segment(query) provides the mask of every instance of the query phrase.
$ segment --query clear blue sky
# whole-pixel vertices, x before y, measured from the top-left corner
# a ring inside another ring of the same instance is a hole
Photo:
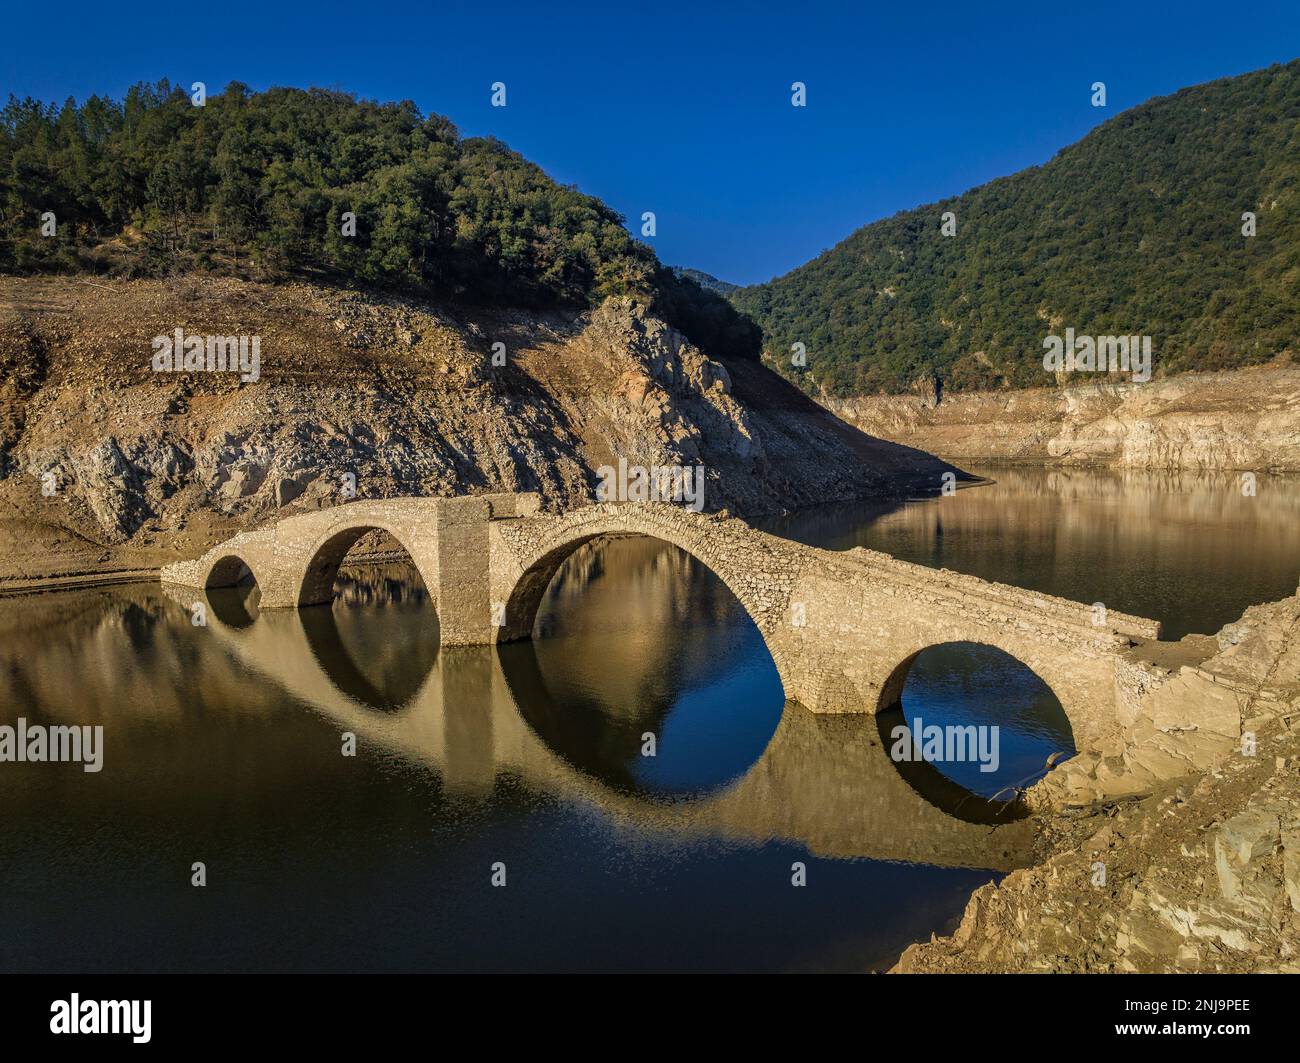
[[[136,80],[204,81],[213,92],[228,83],[335,87],[380,100],[406,99],[450,117],[466,135],[495,134],[561,181],[603,198],[637,225],[644,210],[657,212],[659,257],[745,284],[765,280],[805,261],[870,221],[1044,161],[1099,122],[1157,94],[1300,57],[1300,1],[1238,3],[1162,2],[836,4],[808,2],[577,4],[480,0],[476,3],[287,2],[126,5],[73,2],[10,6],[0,47],[0,91],[57,101],[98,92],[119,96]],[[798,79],[808,85],[808,107],[790,106],[790,84]],[[493,81],[507,83],[508,107],[489,106]],[[1108,107],[1090,106],[1090,84],[1107,83]]]

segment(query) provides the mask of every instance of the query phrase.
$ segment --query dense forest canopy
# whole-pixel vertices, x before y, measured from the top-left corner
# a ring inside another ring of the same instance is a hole
[[[334,91],[278,88],[259,93],[235,82],[197,107],[187,93],[164,82],[133,86],[121,102],[98,96],[57,106],[11,97],[0,116],[0,272],[93,271],[157,275],[184,269],[243,270],[271,277],[310,272],[358,284],[416,291],[434,300],[530,306],[589,306],[611,295],[639,296],[711,354],[757,357],[759,331],[724,300],[662,266],[648,247],[632,239],[619,215],[597,199],[556,183],[535,166],[493,139],[461,138],[449,119],[422,115],[411,102],[379,104]],[[347,232],[349,214],[355,215],[355,233]]]
[[[1044,165],[867,226],[811,262],[772,282],[731,293],[733,301],[763,326],[765,353],[774,366],[813,393],[852,394],[901,391],[921,381],[958,389],[1050,384],[1042,365],[1044,337],[1070,326],[1087,335],[1150,335],[1157,373],[1254,365],[1300,347],[1300,60],[1181,91],[1121,113]],[[790,348],[798,341],[807,347],[807,368],[791,366]],[[942,214],[955,213],[956,236],[942,235]],[[1243,236],[1244,212],[1256,214],[1256,236]]]

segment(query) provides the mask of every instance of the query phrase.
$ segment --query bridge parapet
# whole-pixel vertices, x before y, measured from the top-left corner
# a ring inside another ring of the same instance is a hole
[[[495,520],[528,517],[538,514],[541,509],[541,496],[533,491],[524,493],[505,493],[480,496],[488,502],[490,519]]]
[[[1003,606],[1088,632],[1094,637],[1114,636],[1129,643],[1160,639],[1161,622],[1103,607],[1103,603],[1086,604],[1044,593],[989,581],[972,575],[909,563],[880,552],[857,547],[846,553],[881,577],[938,594],[953,594],[982,599],[992,608]]]

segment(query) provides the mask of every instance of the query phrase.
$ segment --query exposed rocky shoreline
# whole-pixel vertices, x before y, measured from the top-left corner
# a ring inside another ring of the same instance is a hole
[[[1189,373],[1139,384],[1106,380],[1054,388],[984,392],[823,398],[827,408],[869,434],[926,450],[954,462],[1018,462],[1160,470],[1229,470],[1285,472],[1300,471],[1300,369],[1286,365],[1226,372]]]
[[[705,467],[704,508],[751,516],[837,500],[894,496],[937,486],[949,465],[919,451],[870,438],[839,420],[757,362],[712,359],[635,302],[611,300],[589,313],[472,311],[305,283],[271,285],[187,275],[166,281],[91,282],[69,278],[0,278],[0,581],[101,575],[113,570],[149,570],[290,512],[338,504],[353,481],[357,498],[537,490],[549,508],[566,509],[592,500],[599,466],[618,462]],[[184,334],[259,337],[261,366],[255,382],[235,372],[156,372],[151,365],[152,339]]]
[[[1256,606],[1214,636],[1189,636],[1177,644],[1133,649],[1121,687],[1133,712],[1125,733],[1110,749],[1084,751],[1048,774],[1025,795],[1038,818],[1039,863],[976,890],[954,935],[907,948],[894,972],[1300,972],[1300,595],[1282,601]]]

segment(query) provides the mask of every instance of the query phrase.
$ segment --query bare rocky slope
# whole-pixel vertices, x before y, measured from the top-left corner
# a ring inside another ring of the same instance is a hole
[[[351,476],[359,498],[526,490],[539,491],[550,508],[566,508],[592,500],[598,466],[608,463],[703,465],[706,477],[705,508],[744,515],[938,486],[947,465],[922,452],[870,438],[840,421],[756,362],[712,360],[635,302],[613,299],[587,314],[450,310],[401,299],[299,282],[273,285],[192,275],[164,281],[0,278],[0,577],[17,578],[152,567],[290,511],[341,503]],[[260,376],[245,383],[236,372],[154,372],[152,338],[189,334],[260,337]],[[494,344],[504,344],[504,365],[493,364]]]
[[[921,446],[951,461],[1024,462],[1163,470],[1186,469],[1300,472],[1300,369],[1280,363],[1269,367],[1210,373],[1190,373],[1140,384],[1103,382],[1063,387],[929,395],[869,396],[823,400],[828,409],[865,432],[909,446]]]

